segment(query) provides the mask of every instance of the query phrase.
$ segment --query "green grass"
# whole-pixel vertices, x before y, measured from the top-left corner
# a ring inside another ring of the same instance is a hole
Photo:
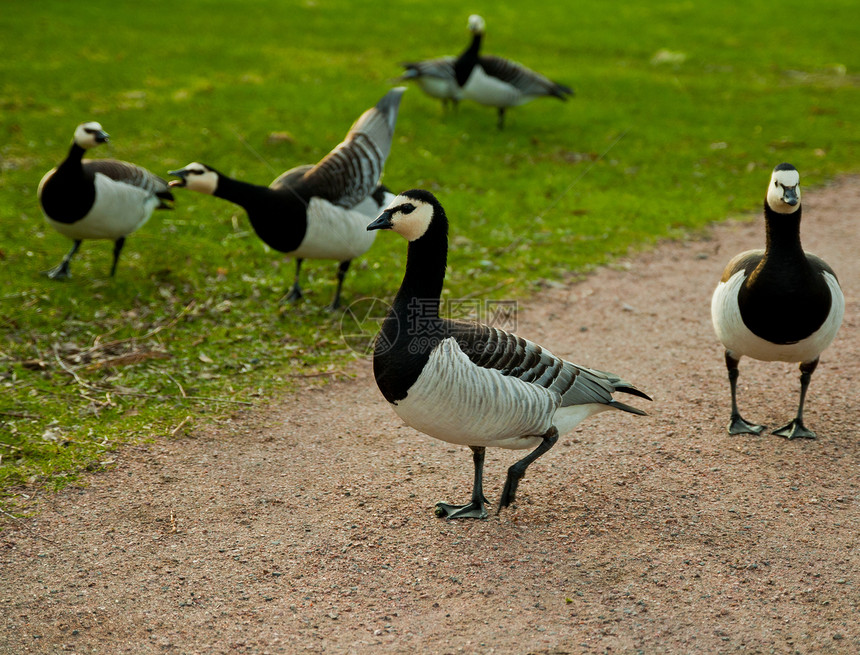
[[[402,60],[459,52],[467,42],[466,13],[481,12],[487,21],[486,51],[514,58],[577,89],[577,96],[566,104],[546,99],[509,111],[507,131],[497,133],[493,110],[463,103],[457,115],[443,116],[437,103],[412,88],[404,97],[385,182],[395,190],[418,186],[435,190],[449,212],[454,240],[446,289],[452,299],[493,289],[493,297],[526,297],[540,281],[583,272],[632,249],[701,229],[714,220],[758,209],[771,167],[784,160],[799,166],[806,187],[860,168],[859,24],[853,0],[722,3],[662,2],[474,2],[403,2],[386,9],[344,0],[130,3],[5,0],[0,17],[0,481],[9,503],[23,489],[60,486],[83,468],[104,466],[119,444],[166,437],[286,389],[297,377],[337,369],[354,356],[341,337],[339,319],[321,310],[333,293],[335,263],[309,262],[305,267],[307,300],[296,308],[280,305],[294,265],[266,248],[253,234],[242,210],[216,199],[179,191],[174,213],[161,212],[129,239],[115,280],[108,279],[110,244],[85,241],[67,283],[54,283],[39,274],[58,262],[70,245],[44,223],[34,190],[42,174],[64,157],[76,123],[100,120],[113,140],[93,155],[131,160],[162,174],[195,159],[263,185],[293,165],[315,162],[342,138],[353,119],[385,93]],[[347,276],[345,300],[394,294],[404,266],[405,243],[383,234]],[[673,62],[652,64],[659,50],[684,54]],[[291,140],[269,140],[272,132],[289,132]]]

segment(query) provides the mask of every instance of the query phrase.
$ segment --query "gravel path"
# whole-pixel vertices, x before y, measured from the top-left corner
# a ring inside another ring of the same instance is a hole
[[[0,537],[0,653],[661,653],[860,653],[860,447],[858,433],[860,231],[860,178],[804,194],[803,245],[828,260],[840,276],[848,303],[843,328],[813,377],[805,420],[820,435],[817,441],[727,435],[729,396],[722,352],[710,329],[709,298],[725,262],[736,252],[763,244],[763,222],[721,224],[706,241],[671,243],[521,304],[517,332],[576,362],[617,372],[654,395],[649,418],[607,412],[583,424],[530,468],[515,506],[482,522],[447,522],[433,517],[434,502],[466,500],[473,476],[469,451],[427,438],[400,423],[376,390],[367,361],[355,366],[355,378],[309,388],[180,439],[121,451],[116,468],[42,501],[34,518],[6,526]],[[798,390],[797,366],[741,361],[741,407],[746,417],[776,428],[794,415]],[[488,449],[485,486],[488,497],[497,499],[507,466],[523,453]]]

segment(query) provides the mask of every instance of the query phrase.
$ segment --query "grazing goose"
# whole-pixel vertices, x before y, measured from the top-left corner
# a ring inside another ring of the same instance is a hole
[[[38,197],[48,221],[59,233],[73,240],[73,245],[60,264],[45,273],[52,279],[70,278],[70,263],[84,239],[109,239],[115,242],[110,276],[115,276],[118,260],[126,237],[144,224],[155,209],[172,209],[165,201],[174,200],[166,181],[143,168],[127,162],[112,159],[90,160],[82,159],[85,151],[109,140],[109,136],[98,122],[85,122],[76,128],[72,145],[66,159],[42,178],[38,187]]]
[[[453,64],[457,82],[462,89],[462,96],[481,104],[496,107],[498,111],[498,128],[503,129],[506,108],[522,105],[540,96],[552,96],[564,101],[574,91],[568,87],[552,81],[518,63],[496,56],[480,55],[480,49],[485,27],[484,19],[477,15],[471,15],[468,22],[469,28],[473,35],[472,43]]]
[[[443,109],[447,109],[449,102],[455,109],[463,96],[462,90],[457,81],[453,65],[456,60],[454,56],[445,56],[437,58],[413,62],[405,62],[400,65],[406,70],[395,82],[415,81],[424,92],[430,96],[441,100]]]
[[[833,340],[840,326],[844,312],[844,298],[835,274],[828,264],[813,254],[804,252],[800,239],[801,201],[798,172],[792,164],[782,163],[773,170],[765,201],[766,249],[741,252],[729,262],[712,297],[712,320],[717,336],[724,346],[731,391],[731,416],[728,428],[730,434],[748,433],[759,434],[765,426],[749,423],[742,418],[737,406],[736,393],[739,360],[744,355],[763,361],[800,362],[801,380],[800,399],[796,418],[773,433],[788,438],[815,438],[816,434],[803,425],[804,402],[811,376],[818,363],[820,354]]]
[[[529,464],[550,449],[562,433],[567,432],[584,419],[603,410],[617,409],[644,416],[643,411],[612,399],[612,392],[620,391],[651,400],[645,393],[615,375],[575,365],[557,357],[532,342],[490,326],[440,318],[439,305],[446,267],[448,222],[442,206],[432,194],[421,189],[402,192],[367,229],[391,229],[409,241],[405,276],[374,345],[373,368],[377,385],[398,416],[410,426],[442,441],[469,446],[473,450],[474,480],[471,501],[465,505],[436,504],[436,516],[452,518],[486,518],[482,479],[486,446],[534,450],[509,468],[498,510],[514,502],[517,487]]]
[[[296,258],[295,279],[287,299],[296,301],[302,297],[299,278],[303,259],[332,259],[340,262],[335,295],[329,309],[338,309],[343,281],[352,259],[363,254],[371,247],[375,235],[368,235],[366,229],[367,219],[376,216],[392,196],[379,182],[391,145],[401,97],[406,87],[397,87],[388,92],[376,105],[363,113],[350,129],[345,139],[317,164],[297,167],[282,174],[267,187],[233,179],[208,166],[196,162],[169,173],[181,179],[170,182],[171,186],[184,187],[230,201],[244,208],[257,235],[270,247]]]

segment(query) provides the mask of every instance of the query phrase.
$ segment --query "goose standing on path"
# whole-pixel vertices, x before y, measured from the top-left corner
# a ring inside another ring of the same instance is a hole
[[[508,59],[490,55],[479,55],[485,28],[485,22],[481,16],[471,15],[468,21],[469,28],[473,35],[472,42],[453,64],[457,83],[462,89],[463,97],[484,105],[492,106],[498,109],[498,128],[503,129],[506,108],[524,104],[540,96],[550,96],[565,101],[568,95],[573,95],[573,90],[566,86],[552,81],[540,74]]]
[[[76,128],[72,145],[66,159],[42,178],[38,187],[38,197],[48,221],[59,233],[73,240],[73,245],[60,264],[45,273],[52,279],[64,279],[70,277],[70,263],[84,239],[109,239],[115,242],[110,276],[115,276],[118,260],[127,236],[145,224],[155,209],[173,209],[165,202],[174,200],[166,181],[140,166],[126,162],[112,159],[88,160],[82,158],[86,151],[108,141],[109,136],[98,122],[85,122]]]
[[[458,83],[454,69],[455,56],[445,56],[436,58],[414,62],[405,62],[401,64],[405,71],[395,82],[415,81],[425,94],[441,100],[443,109],[447,109],[449,102],[455,110],[463,96],[463,91]]]
[[[748,433],[759,434],[765,426],[749,423],[741,417],[736,400],[739,359],[744,355],[763,361],[800,362],[800,398],[796,418],[773,433],[788,438],[815,438],[815,433],[805,427],[803,420],[804,403],[811,376],[818,363],[820,354],[835,338],[844,314],[844,298],[835,274],[829,265],[816,255],[804,252],[800,239],[801,201],[798,172],[792,164],[782,163],[773,170],[764,205],[766,236],[766,249],[741,252],[729,262],[712,297],[712,320],[717,336],[724,346],[731,391],[731,416],[728,430],[730,434]]]
[[[340,262],[337,273],[337,287],[330,309],[339,308],[343,280],[352,260],[371,248],[375,236],[366,232],[367,220],[376,216],[392,196],[379,182],[390,150],[401,97],[406,87],[397,87],[388,92],[376,105],[363,113],[350,129],[345,139],[316,165],[299,166],[284,173],[266,187],[233,179],[208,166],[195,162],[169,174],[181,178],[170,182],[171,186],[184,187],[230,201],[244,208],[257,235],[270,247],[296,258],[295,278],[288,300],[301,299],[300,272],[303,259],[332,259]]]
[[[443,207],[431,193],[415,189],[399,195],[367,230],[391,229],[409,241],[405,276],[374,344],[373,367],[376,384],[397,415],[412,427],[442,441],[469,446],[473,450],[474,480],[471,502],[465,505],[436,504],[436,516],[452,518],[486,518],[482,481],[486,446],[534,450],[509,468],[498,510],[514,502],[517,487],[529,464],[550,449],[559,437],[590,416],[604,410],[617,409],[641,415],[643,411],[612,399],[612,392],[619,391],[651,400],[645,393],[615,375],[575,365],[522,338],[490,326],[440,318],[439,303],[446,269],[448,222]]]

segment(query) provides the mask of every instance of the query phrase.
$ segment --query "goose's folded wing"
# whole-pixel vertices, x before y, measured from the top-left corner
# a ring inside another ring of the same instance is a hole
[[[451,333],[457,341],[460,348],[476,366],[498,370],[502,375],[513,377],[557,393],[562,399],[561,406],[568,406],[595,403],[611,405],[630,411],[627,406],[612,400],[613,391],[622,391],[643,397],[649,398],[631,384],[612,374],[579,366],[558,357],[535,343],[499,329],[479,324],[451,322]]]
[[[456,77],[453,66],[456,58],[452,56],[445,56],[432,59],[413,62],[404,62],[400,65],[407,70],[399,79],[404,80],[412,79],[418,77],[433,77],[445,80],[455,81]]]
[[[565,99],[565,95],[574,93],[569,87],[557,83],[534,71],[516,62],[501,57],[490,55],[483,55],[478,60],[486,73],[512,85],[525,95],[550,95]]]
[[[363,113],[350,129],[344,140],[305,174],[304,181],[315,195],[345,208],[351,208],[366,198],[378,185],[392,142],[400,100],[405,87],[398,87],[388,92],[376,105]]]
[[[117,160],[108,159],[104,160],[85,160],[83,164],[84,168],[89,170],[93,173],[100,173],[113,180],[134,186],[144,190],[164,200],[174,200],[173,196],[169,189],[167,181],[144,168],[128,162]]]
[[[749,275],[758,265],[764,255],[764,250],[758,250],[751,250],[740,253],[734,257],[729,261],[724,270],[721,279],[722,282],[726,282],[735,274],[743,270],[745,275]]]

